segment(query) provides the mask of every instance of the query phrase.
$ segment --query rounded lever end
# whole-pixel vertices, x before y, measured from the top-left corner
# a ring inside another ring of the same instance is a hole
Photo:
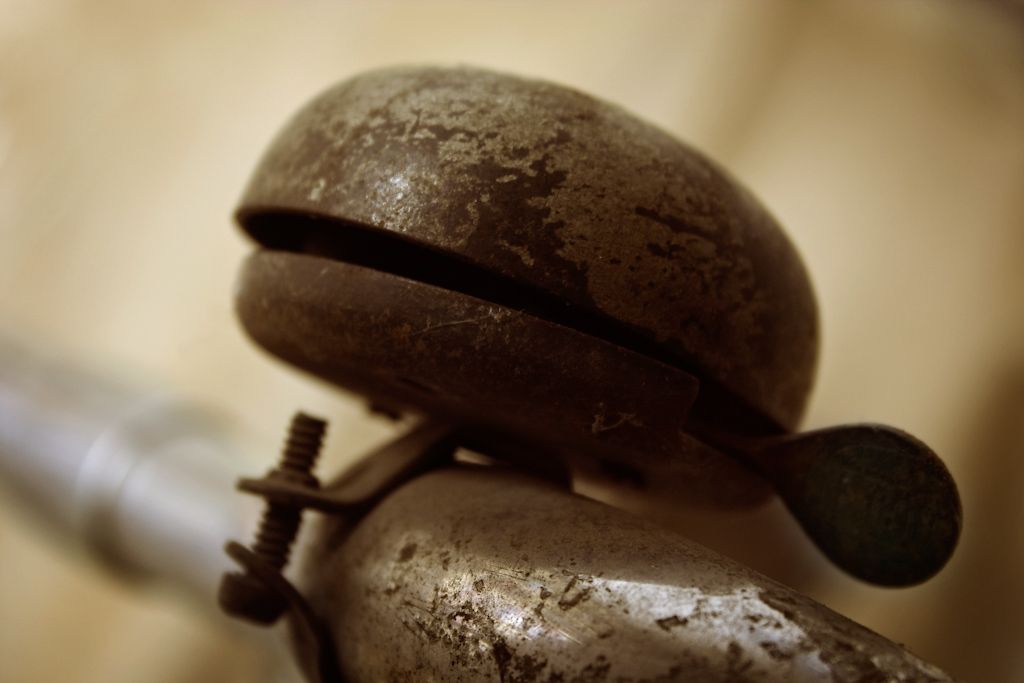
[[[942,461],[928,446],[905,432],[886,426],[865,424],[839,427],[766,440],[744,453],[773,485],[813,541],[838,566],[858,578],[879,585],[897,587],[916,585],[932,577],[947,563],[956,547],[962,526],[962,509],[956,484]]]

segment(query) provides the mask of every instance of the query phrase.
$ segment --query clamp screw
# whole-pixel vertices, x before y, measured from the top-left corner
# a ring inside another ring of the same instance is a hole
[[[319,488],[319,482],[312,472],[313,466],[320,452],[327,422],[299,412],[293,417],[280,463],[277,468],[268,473],[267,478],[280,480],[314,489]],[[285,611],[287,604],[283,598],[250,573],[230,572],[223,576],[218,595],[219,606],[229,615],[266,625],[273,624]],[[301,523],[302,507],[282,502],[268,502],[252,549],[254,554],[275,570],[280,571],[287,565],[291,547]]]

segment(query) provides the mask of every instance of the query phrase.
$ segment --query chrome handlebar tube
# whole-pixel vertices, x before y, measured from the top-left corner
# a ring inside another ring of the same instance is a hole
[[[29,342],[0,334],[0,483],[62,537],[82,547],[122,574],[169,583],[201,605],[213,606],[220,575],[234,565],[223,554],[223,543],[249,531],[259,517],[260,502],[233,492],[246,445],[214,415],[184,399],[122,377],[116,371],[68,361]]]

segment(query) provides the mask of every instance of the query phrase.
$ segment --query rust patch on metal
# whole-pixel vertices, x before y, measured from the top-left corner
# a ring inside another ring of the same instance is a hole
[[[557,603],[560,609],[564,611],[574,608],[582,602],[589,599],[593,588],[592,584],[593,580],[592,577],[585,577],[573,575],[570,579]]]
[[[675,615],[674,616],[656,620],[655,623],[661,628],[666,631],[670,631],[674,628],[687,626],[689,622],[689,618],[681,618]]]
[[[414,557],[417,549],[417,544],[411,543],[403,547],[400,552],[398,559],[398,562],[407,562]]]

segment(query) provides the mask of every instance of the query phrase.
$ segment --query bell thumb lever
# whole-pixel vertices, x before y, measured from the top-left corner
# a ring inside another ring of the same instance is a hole
[[[766,476],[814,543],[837,565],[854,576],[879,585],[895,587],[919,584],[934,575],[945,565],[957,545],[962,525],[962,509],[956,485],[945,465],[927,445],[903,431],[883,425],[859,424],[775,437],[753,439],[721,435],[709,440]]]

